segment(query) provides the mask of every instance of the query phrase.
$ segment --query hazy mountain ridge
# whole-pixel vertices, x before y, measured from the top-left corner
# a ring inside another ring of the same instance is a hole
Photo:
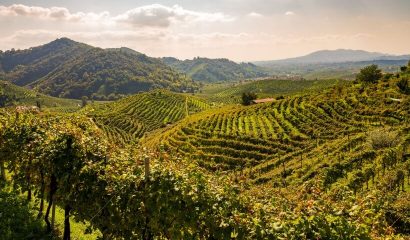
[[[317,51],[307,55],[299,57],[284,59],[280,60],[264,61],[259,61],[254,63],[257,65],[264,66],[268,65],[279,64],[283,64],[322,63],[331,63],[354,62],[370,61],[381,60],[401,60],[410,58],[410,55],[393,55],[375,52],[369,52],[361,50],[339,49],[337,50],[325,50]]]
[[[44,93],[59,97],[78,98],[85,96],[92,97],[96,99],[114,99],[126,95],[157,88],[165,88],[175,91],[182,91],[195,89],[195,84],[189,79],[172,69],[156,58],[152,58],[128,48],[104,49],[94,47],[65,38],[61,38],[44,45],[24,50],[12,50],[1,53],[0,58],[0,67],[2,77],[20,86],[28,86]]]
[[[165,57],[161,60],[171,67],[186,74],[194,80],[196,81],[208,83],[213,82],[217,82],[232,81],[251,78],[265,77],[269,75],[261,68],[257,66],[252,63],[237,63],[225,58],[218,59],[200,58],[195,58],[191,60],[180,60],[176,58],[172,57]]]
[[[368,52],[360,50],[347,50],[341,49],[339,50],[328,50],[318,51],[305,56],[280,60],[253,62],[257,65],[266,69],[273,75],[283,76],[284,75],[301,76],[307,79],[326,79],[333,78],[354,79],[357,72],[362,68],[368,65],[375,64],[379,66],[384,72],[394,72],[398,71],[400,66],[405,65],[410,59],[410,55],[392,55],[380,53]]]

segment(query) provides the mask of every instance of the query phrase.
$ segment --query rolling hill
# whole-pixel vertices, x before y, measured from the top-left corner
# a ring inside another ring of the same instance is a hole
[[[52,97],[21,87],[15,85],[9,82],[5,81],[0,81],[0,107],[21,106],[39,106],[43,108],[66,111],[74,111],[80,109],[81,101],[77,100]]]
[[[227,59],[194,58],[193,60],[180,60],[170,57],[162,58],[162,61],[171,67],[176,69],[186,74],[194,80],[203,83],[223,82],[240,80],[253,78],[265,77],[269,75],[262,69],[251,63],[236,63]]]
[[[357,192],[373,178],[371,184],[389,188],[388,182],[395,178],[410,156],[410,129],[408,123],[410,111],[410,97],[399,92],[396,84],[398,79],[380,82],[377,86],[364,87],[360,85],[336,86],[319,93],[301,94],[270,103],[250,106],[223,107],[216,110],[205,112],[195,117],[189,117],[169,129],[147,139],[147,145],[163,146],[167,150],[196,160],[199,165],[211,171],[225,171],[231,173],[233,178],[238,178],[239,172],[246,183],[254,184],[255,188],[266,187],[282,188],[291,185],[297,186],[311,179],[322,179],[326,189],[338,184],[348,187]],[[409,181],[403,188],[409,189]]]
[[[171,92],[163,90],[155,90],[145,93],[138,94],[110,103],[104,104],[90,105],[84,110],[104,132],[112,141],[122,145],[128,143],[137,141],[144,136],[144,134],[172,124],[192,114],[208,109],[209,105],[204,100],[194,97]]]
[[[66,38],[61,38],[44,45],[24,50],[11,50],[0,53],[0,64],[1,76],[5,79],[20,86],[24,86],[36,89],[40,92],[54,96],[69,98],[80,98],[84,96],[98,100],[116,99],[122,96],[157,88],[164,88],[176,91],[193,91],[196,86],[193,82],[156,59],[126,48],[112,49],[103,49],[76,42]]]

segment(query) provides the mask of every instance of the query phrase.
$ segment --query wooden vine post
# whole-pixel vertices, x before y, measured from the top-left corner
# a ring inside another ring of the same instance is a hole
[[[54,201],[52,205],[52,209],[51,224],[51,228],[54,229],[55,223],[55,212],[56,204]]]
[[[150,218],[150,211],[147,207],[145,210],[145,228],[143,231],[143,238],[141,239],[153,239],[151,235],[151,232],[148,226],[149,226]],[[148,190],[148,186],[150,171],[150,160],[147,154],[144,156],[145,174],[145,186],[146,190]],[[144,206],[146,203],[146,199],[144,199]]]
[[[149,181],[150,167],[149,157],[147,156],[146,155],[144,159],[145,169],[145,181],[147,182]]]
[[[0,181],[6,181],[5,170],[5,160],[3,158],[4,156],[1,151],[0,154],[0,159],[1,157],[0,162]],[[2,139],[0,134],[0,146],[2,146]],[[0,126],[3,126],[2,122],[1,124],[0,122]]]

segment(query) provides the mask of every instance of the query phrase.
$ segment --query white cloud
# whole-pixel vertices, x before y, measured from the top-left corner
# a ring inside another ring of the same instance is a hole
[[[14,4],[10,6],[0,6],[0,16],[12,16],[16,17],[20,16],[36,18],[47,20],[66,21],[80,21],[89,23],[108,24],[113,24],[117,23],[140,27],[154,27],[165,28],[170,26],[171,24],[176,23],[221,22],[233,21],[234,18],[219,12],[214,13],[200,12],[188,10],[176,5],[169,7],[163,5],[157,4],[148,5],[132,9],[116,16],[112,16],[107,11],[99,13],[90,12],[86,13],[81,12],[71,13],[67,8],[57,7],[46,8],[33,6],[28,6],[20,4]]]
[[[192,23],[199,22],[225,22],[234,20],[235,19],[222,13],[215,13],[199,12],[187,10],[177,5],[170,7],[165,6],[158,4],[153,4],[132,9],[126,12],[115,17],[114,20],[118,22],[122,22],[130,24],[134,26],[144,26],[163,27],[167,27],[173,23],[180,22]]]
[[[288,11],[284,14],[287,16],[292,16],[296,14],[292,11]]]
[[[252,12],[247,15],[250,17],[258,18],[263,17],[263,15],[259,13],[256,12]]]
[[[256,60],[266,60],[300,55],[322,49],[351,48],[363,48],[369,50],[373,48],[366,48],[369,42],[373,42],[376,36],[366,33],[358,33],[350,35],[333,34],[298,36],[264,33],[251,33],[241,32],[235,33],[213,32],[204,33],[200,34],[175,32],[171,29],[161,28],[140,28],[142,29],[122,30],[96,31],[92,32],[86,31],[81,31],[73,32],[62,30],[51,31],[46,29],[19,30],[6,37],[0,37],[0,45],[3,50],[14,48],[18,48],[23,49],[49,42],[57,38],[66,37],[95,46],[105,48],[119,47],[126,46],[153,57],[172,56],[184,59],[199,56],[218,58],[224,57],[239,61]]]
[[[29,17],[38,18],[46,20],[73,21],[100,21],[106,18],[109,18],[109,12],[102,12],[97,14],[92,12],[88,13],[79,12],[75,13],[71,13],[67,8],[60,7],[56,7],[46,8],[34,6],[28,6],[20,4],[14,4],[8,7],[4,6],[0,6],[0,16],[12,16],[16,17],[21,16]]]

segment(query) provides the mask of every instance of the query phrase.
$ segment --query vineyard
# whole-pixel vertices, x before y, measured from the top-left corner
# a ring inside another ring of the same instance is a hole
[[[353,84],[347,87],[336,86],[317,94],[291,96],[271,103],[251,106],[223,108],[187,119],[159,136],[154,136],[146,143],[152,146],[161,145],[164,149],[196,160],[199,166],[212,172],[225,172],[236,182],[252,186],[250,192],[273,188],[280,189],[292,186],[298,186],[310,180],[319,180],[325,189],[337,188],[345,186],[355,192],[366,189],[382,188],[391,191],[395,190],[406,191],[410,190],[410,140],[409,97],[397,91],[397,80],[383,81],[377,85],[369,86]]]
[[[306,93],[314,92],[336,85],[344,85],[348,83],[347,81],[333,80],[322,80],[318,81],[310,80],[287,80],[265,79],[267,80],[249,81],[241,83],[226,83],[206,85],[200,95],[210,101],[218,103],[239,103],[241,98],[241,94],[245,92],[253,92],[257,94],[258,98],[273,97],[279,97],[284,95],[288,95]]]
[[[209,108],[208,104],[204,101],[198,98],[183,95],[161,90],[158,90],[147,93],[138,94],[109,104],[101,104],[89,106],[90,108],[83,110],[91,116],[98,126],[104,131],[108,138],[120,144],[124,144],[137,141],[146,133],[162,127],[165,127],[178,121],[189,115],[196,113]]]
[[[403,76],[393,76],[373,84],[355,83],[351,82],[288,95],[273,102],[245,107],[234,104],[217,107],[198,97],[159,90],[134,95],[115,102],[88,105],[75,113],[38,112],[27,109],[0,108],[0,184],[7,187],[33,205],[37,220],[45,223],[45,233],[52,233],[51,212],[54,204],[64,211],[64,227],[60,234],[64,240],[72,238],[70,220],[88,223],[87,232],[98,231],[104,239],[387,239],[402,239],[410,234],[409,196],[410,186],[410,98],[398,86]],[[10,223],[0,218],[0,224],[13,228]],[[4,231],[5,239],[14,239],[10,232]],[[0,192],[0,196],[9,196],[8,193]],[[0,198],[0,206],[7,205]]]

